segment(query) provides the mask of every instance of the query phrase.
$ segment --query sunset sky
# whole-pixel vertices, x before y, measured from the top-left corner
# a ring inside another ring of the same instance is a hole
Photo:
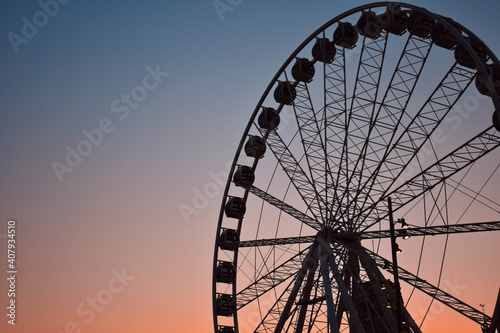
[[[217,221],[226,175],[244,129],[257,102],[277,70],[301,42],[328,20],[354,7],[371,2],[358,0],[186,1],[106,1],[32,0],[0,2],[0,276],[7,276],[7,221],[16,220],[17,300],[16,326],[7,324],[7,279],[0,279],[0,331],[54,333],[87,332],[155,333],[176,332],[213,332],[211,295],[212,261]],[[477,308],[484,302],[486,312],[491,316],[500,285],[499,232],[451,237],[448,275],[442,284],[449,292]],[[500,1],[413,0],[409,3],[452,18],[473,31],[500,57],[499,23]],[[479,332],[477,324],[437,304],[430,310],[424,333],[453,332]],[[411,306],[419,319],[429,304],[429,298],[417,296]],[[414,261],[408,253],[400,259],[412,269]],[[500,162],[498,150],[488,156],[492,164]],[[193,214],[181,215],[182,205],[193,207]],[[214,2],[227,4],[228,11],[217,11]],[[210,197],[199,196],[209,185]],[[443,237],[435,247],[442,251]],[[497,172],[494,179],[498,187],[500,176]],[[407,246],[418,249],[421,243]]]

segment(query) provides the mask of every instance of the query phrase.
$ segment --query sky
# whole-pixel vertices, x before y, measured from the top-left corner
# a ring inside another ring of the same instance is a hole
[[[0,331],[5,332],[124,332],[212,332],[211,284],[213,248],[222,193],[228,168],[253,109],[275,73],[300,43],[328,20],[367,1],[326,0],[218,1],[68,1],[43,0],[0,3],[0,215],[0,244],[2,277],[7,275],[7,221],[16,221],[16,326],[7,323],[8,285],[4,278],[0,283]],[[451,251],[456,251],[449,264],[456,269],[448,280],[450,291],[476,307],[482,302],[491,316],[498,289],[498,271],[487,270],[499,263],[496,255],[483,260],[480,243],[498,254],[498,233],[472,236],[477,242],[464,247],[472,239],[460,234]],[[500,2],[493,0],[475,1],[415,1],[411,3],[452,18],[474,32],[498,55],[500,51],[497,24]],[[426,332],[462,331],[477,332],[477,327],[453,312],[438,307],[431,310]],[[195,207],[191,215],[182,214],[182,206]],[[459,258],[467,258],[476,265],[468,268]],[[428,301],[414,304],[415,309],[427,308]],[[219,11],[214,4],[225,3],[226,12]],[[498,163],[498,152],[494,152],[491,163]]]

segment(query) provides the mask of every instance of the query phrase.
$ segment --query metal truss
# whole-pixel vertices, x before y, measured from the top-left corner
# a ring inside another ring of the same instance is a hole
[[[249,192],[259,197],[265,201],[285,212],[314,229],[319,231],[323,227],[321,223],[305,214],[299,211],[293,207],[254,186],[249,187]]]
[[[381,38],[371,39],[367,38],[363,38],[363,44],[356,77],[354,90],[350,105],[347,105],[349,112],[347,122],[344,129],[345,136],[343,142],[341,160],[338,164],[343,165],[345,170],[339,172],[336,181],[337,184],[346,184],[338,200],[339,205],[333,214],[337,220],[348,216],[347,210],[359,211],[359,205],[353,198],[359,189],[360,183],[350,187],[354,178],[360,181],[363,166],[358,164],[359,160],[354,163],[348,155],[361,156],[363,153],[362,148],[369,134],[370,125],[373,121],[373,115],[379,89],[383,63],[387,44],[387,32],[382,32]]]
[[[242,290],[238,293],[236,298],[237,302],[237,309],[240,309],[267,292],[273,289],[291,277],[297,274],[297,271],[301,268],[303,259],[307,250],[308,253],[311,249],[306,247],[306,249],[298,253],[294,256],[290,258],[282,264],[262,276]]]
[[[375,197],[380,198],[379,202],[385,201],[388,196],[392,196],[388,192],[398,180],[408,164],[415,158],[424,144],[429,140],[436,129],[470,84],[476,75],[475,71],[464,68],[455,63],[446,75],[438,85],[430,97],[413,118],[400,135],[394,144],[388,146],[381,162],[371,174],[365,183],[368,190],[364,196],[366,200],[362,206],[365,207],[369,197]],[[367,214],[361,214],[358,220],[357,225],[361,224]],[[438,168],[445,161],[441,160],[434,164]],[[376,207],[376,203],[369,206],[373,208]],[[415,194],[420,196],[421,192]]]
[[[404,231],[408,236],[430,236],[446,234],[492,231],[500,231],[500,221],[493,221],[491,222],[485,222],[435,226],[423,227],[414,227],[406,229],[399,229],[396,236],[402,236]],[[239,247],[272,246],[285,245],[307,243],[311,243],[315,241],[317,236],[302,236],[298,237],[293,237],[270,239],[264,239],[248,241],[242,241]],[[357,239],[371,239],[390,238],[390,230],[381,230],[379,231],[369,231],[349,233],[331,233],[330,238],[341,241]]]
[[[337,193],[341,193],[344,191],[339,180],[340,174],[347,170],[347,165],[345,165],[342,157],[343,151],[343,145],[345,138],[344,132],[347,125],[348,118],[346,110],[347,106],[345,72],[346,57],[344,48],[340,49],[341,55],[335,57],[332,63],[324,63],[323,66],[324,77],[323,81],[324,89],[324,102],[323,117],[319,122],[320,129],[319,136],[324,135],[325,147],[324,155],[328,157],[324,162],[329,166],[331,170],[337,170],[338,174],[329,186],[332,192],[331,198],[334,205],[338,202]],[[332,211],[337,208],[334,206],[330,210]],[[344,179],[348,174],[343,174]]]
[[[424,227],[414,227],[406,229],[400,229],[395,232],[397,232],[396,236],[403,236],[403,232],[410,236],[430,236],[446,234],[492,231],[500,231],[500,221],[493,221],[491,222],[487,222],[471,223],[451,225],[444,225]],[[390,230],[384,230],[382,231],[367,231],[360,234],[360,239],[390,238]]]
[[[388,216],[385,204],[387,197],[393,198],[394,211],[396,211],[415,199],[432,189],[485,155],[497,148],[500,144],[500,137],[493,126],[490,127],[478,134],[461,146],[445,156],[389,193],[385,193],[376,203],[371,205],[364,209],[360,217],[364,222],[364,230]],[[378,207],[382,204],[384,207]]]
[[[331,173],[326,156],[325,146],[321,137],[318,119],[313,107],[310,95],[308,90],[307,83],[299,82],[296,87],[297,96],[293,104],[293,108],[298,127],[311,179],[318,194],[323,200],[320,201],[327,203],[328,199],[328,188],[325,176],[331,177]],[[326,205],[322,205],[319,209],[321,212],[321,217],[323,221],[327,220],[328,213],[325,211]]]
[[[361,202],[363,206],[367,201],[371,201],[371,197],[368,195],[375,182],[371,181],[372,175],[377,173],[379,167],[381,162],[384,158],[383,153],[387,148],[391,146],[396,134],[395,128],[399,127],[412,93],[417,83],[426,60],[432,47],[432,43],[430,39],[426,38],[421,38],[414,35],[410,35],[406,42],[406,44],[391,79],[388,87],[375,115],[370,123],[369,132],[366,138],[362,151],[365,157],[362,160],[362,167],[355,200]],[[361,184],[368,184],[368,188],[363,190],[360,189]],[[376,179],[377,185],[380,185],[379,179]]]
[[[316,218],[316,219],[320,219],[322,213],[320,208],[325,204],[320,201],[321,199],[314,187],[314,185],[310,180],[287,146],[275,130],[267,131],[269,130],[260,129],[262,136],[266,138],[266,142],[272,151],[276,158],[307,206]]]
[[[475,71],[467,69],[455,64],[449,71],[435,89],[433,93],[413,118],[395,142],[386,152],[382,163],[378,171],[371,174],[371,181],[377,181],[379,185],[371,187],[372,195],[379,196],[384,194],[399,177],[403,171],[406,165],[414,159],[420,149],[430,138],[437,127],[459,99],[475,77],[476,73]]]
[[[282,309],[285,307],[286,303],[290,296],[292,289],[293,284],[296,281],[292,279],[289,284],[282,293],[273,305],[268,311],[265,315],[261,322],[255,330],[254,333],[262,333],[275,332],[276,327],[280,317],[282,314]]]

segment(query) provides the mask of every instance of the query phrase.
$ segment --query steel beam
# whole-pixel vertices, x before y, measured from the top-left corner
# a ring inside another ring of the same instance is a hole
[[[404,230],[410,236],[431,236],[448,234],[461,233],[481,232],[488,231],[500,231],[500,221],[493,221],[489,222],[470,223],[451,225],[444,225],[424,227],[415,227],[406,229],[396,229],[396,237],[401,237]],[[248,241],[242,241],[239,247],[269,246],[288,245],[294,244],[312,243],[317,237],[309,235],[309,236],[268,239],[263,239]],[[368,231],[352,233],[346,233],[330,234],[329,236],[333,239],[341,241],[348,239],[371,239],[390,238],[390,230],[382,230],[378,231]]]
[[[277,198],[254,186],[249,188],[249,192],[259,197],[265,201],[285,212],[300,221],[314,229],[319,231],[323,228],[322,224],[315,219],[310,217],[307,215],[301,212]]]

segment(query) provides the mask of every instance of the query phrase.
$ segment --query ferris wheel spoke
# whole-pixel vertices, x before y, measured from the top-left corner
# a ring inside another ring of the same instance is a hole
[[[320,220],[321,214],[321,206],[324,206],[321,201],[321,197],[315,189],[313,184],[307,176],[306,173],[301,166],[288,147],[275,130],[267,131],[260,130],[264,136],[267,132],[267,143],[278,161],[308,208],[317,220]],[[266,193],[259,190],[259,193]]]
[[[500,146],[500,136],[498,136],[493,126],[489,126],[491,127],[480,133],[460,147],[453,151],[430,166],[391,192],[386,195],[386,197],[393,196],[396,203],[394,211],[400,208],[410,202],[423,193],[428,191],[442,183],[447,179],[465,168],[493,150]]]
[[[279,266],[267,272],[243,289],[237,293],[237,307],[238,309],[242,308],[263,295],[289,279],[293,276],[295,276],[302,266],[305,254],[311,250],[310,247],[303,250],[292,257]]]
[[[367,208],[362,214],[366,219],[366,229],[388,215],[384,208],[379,210],[378,204],[385,204],[385,200],[389,197],[393,198],[393,211],[396,211],[432,189],[485,155],[492,151],[500,145],[500,137],[493,126],[490,127],[474,137],[460,147],[456,149],[392,191],[381,197],[377,203]],[[377,217],[373,217],[369,216],[374,209]]]
[[[430,138],[442,120],[449,112],[470,84],[476,75],[475,71],[462,67],[455,63],[442,80],[431,95],[401,134],[394,144],[386,152],[382,162],[376,171],[373,172],[368,182],[373,184],[369,187],[371,197],[386,197],[386,193],[400,178],[405,169],[416,156],[424,145]]]
[[[336,174],[326,175],[325,179],[332,178],[331,183],[327,185],[332,193],[329,201],[334,203],[327,210],[331,216],[327,217],[330,224],[333,217],[333,211],[338,208],[334,206],[339,200],[338,195],[345,192],[345,186],[342,185],[339,179],[347,177],[346,171],[348,165],[343,156],[344,152],[345,132],[348,120],[347,111],[346,76],[346,53],[344,48],[341,48],[341,54],[335,57],[331,63],[323,63],[324,81],[324,102],[323,117],[321,121],[325,144],[325,165],[328,165],[331,171],[337,170]]]
[[[290,296],[293,284],[296,280],[292,279],[287,286],[281,294],[277,299],[273,305],[267,312],[264,316],[261,321],[257,326],[254,332],[275,332],[278,320],[282,314],[282,310],[285,306],[286,303]]]
[[[260,239],[244,241],[240,242],[239,248],[252,247],[274,246],[287,245],[291,245],[307,243],[311,243],[315,241],[316,236],[301,236],[299,237],[294,237],[276,238]]]
[[[401,237],[408,236],[412,237],[417,236],[429,236],[462,233],[468,233],[492,231],[496,231],[500,230],[500,221],[491,221],[489,222],[478,222],[470,223],[437,225],[433,226],[417,227],[413,227],[406,229],[396,229],[396,236]],[[311,235],[307,236],[259,239],[253,240],[241,241],[239,247],[242,248],[292,245],[312,243],[316,240],[317,235]],[[331,239],[341,241],[356,239],[377,239],[390,238],[390,230],[378,230],[374,231],[369,231],[335,234],[328,235]]]
[[[353,94],[349,108],[349,113],[347,123],[345,129],[345,134],[342,158],[346,166],[351,164],[351,168],[342,173],[346,175],[338,174],[337,182],[345,185],[345,190],[339,197],[338,207],[334,216],[342,216],[350,220],[349,217],[353,215],[349,210],[359,210],[359,205],[354,199],[361,186],[361,178],[363,173],[364,155],[363,147],[368,135],[368,130],[370,125],[373,121],[373,115],[379,89],[380,81],[387,43],[388,33],[382,32],[381,37],[374,39],[364,37]],[[354,163],[348,163],[349,159],[355,160]],[[352,231],[351,225],[348,231]]]
[[[254,186],[249,187],[249,192],[253,194],[274,206],[305,224],[318,231],[322,229],[322,224],[318,222],[318,221],[299,211],[293,207],[271,195],[260,189]]]
[[[500,204],[483,195],[479,192],[472,189],[450,178],[450,182],[454,184],[454,189],[459,192],[463,194],[471,199],[475,202],[477,202],[481,204],[485,207],[490,209],[500,214]],[[497,169],[493,172],[494,174]],[[500,167],[500,165],[496,167]]]
[[[306,83],[299,82],[296,87],[297,96],[293,104],[293,107],[307,163],[312,183],[316,191],[321,198],[320,202],[323,203],[320,207],[321,217],[323,221],[327,220],[326,202],[328,201],[328,181],[325,177],[325,173],[331,178],[331,171],[327,162],[325,146],[321,134],[320,122],[312,104],[311,97]]]
[[[396,230],[396,237],[402,237],[407,236],[411,237],[416,236],[429,236],[462,233],[469,233],[491,231],[500,231],[500,221],[492,221],[490,222],[483,222],[469,223],[450,225],[444,225],[421,227],[414,227],[406,229],[402,229]],[[379,231],[366,231],[359,234],[361,239],[373,239],[390,238],[390,230],[381,230]]]
[[[426,294],[436,299],[454,310],[479,324],[486,324],[489,326],[492,318],[462,301],[437,287],[399,266],[398,265],[399,278],[402,280],[415,287]],[[374,260],[379,267],[384,267],[387,260],[373,252],[369,250],[364,249],[373,261]],[[392,273],[392,267],[390,264],[389,272]]]
[[[462,233],[469,233],[493,231],[500,231],[500,221],[490,221],[488,222],[476,222],[472,223],[452,224],[421,227],[413,227],[406,229],[396,229],[396,236],[401,237],[408,236],[412,237],[417,236],[429,236]],[[240,248],[254,247],[275,246],[291,245],[313,243],[316,239],[317,235],[310,235],[308,236],[261,239],[245,241],[240,242]],[[352,239],[377,239],[390,238],[390,230],[378,230],[374,231],[366,231],[349,233],[335,234],[328,235],[332,240],[344,241]]]
[[[303,262],[300,269],[296,275],[294,283],[284,307],[279,317],[278,322],[274,331],[276,333],[280,333],[285,325],[290,315],[290,311],[294,305],[295,301],[301,287],[303,281],[309,269],[311,259],[314,255],[313,254],[317,247],[313,245],[310,249]]]
[[[362,150],[365,152],[362,167],[364,174],[359,183],[364,185],[364,190],[357,189],[355,200],[361,202],[361,207],[371,200],[370,191],[374,184],[373,180],[378,179],[374,175],[376,174],[387,150],[391,145],[395,137],[396,133],[394,129],[399,127],[406,108],[410,99],[411,95],[415,88],[431,49],[432,43],[429,38],[422,38],[411,34],[407,40],[387,89],[375,115],[373,120],[370,124],[369,130]]]
[[[343,168],[341,156],[343,143],[344,139],[343,133],[345,129],[347,117],[346,116],[347,105],[345,73],[346,70],[345,51],[342,47],[340,56],[336,56],[331,63],[327,63],[323,62],[323,71],[324,75],[323,82],[323,97],[324,101],[323,116],[319,125],[322,133],[325,142],[324,147],[325,163],[329,168],[331,175],[325,175],[325,183],[327,183],[327,179],[332,178],[331,183],[327,185],[333,193],[330,200],[336,202],[338,193],[338,180],[334,179],[333,170],[338,170],[339,174]]]
[[[253,277],[249,277],[244,270],[242,273],[244,274],[248,281],[256,281],[267,274],[271,270],[275,269],[277,263],[285,260],[285,264],[288,262],[301,255],[303,251],[300,251],[300,248],[294,247],[295,243],[288,246],[275,246],[267,247],[265,254],[261,247],[247,248],[253,252],[247,251],[245,255],[244,251],[239,252],[242,257],[241,264],[248,264],[254,272]]]

